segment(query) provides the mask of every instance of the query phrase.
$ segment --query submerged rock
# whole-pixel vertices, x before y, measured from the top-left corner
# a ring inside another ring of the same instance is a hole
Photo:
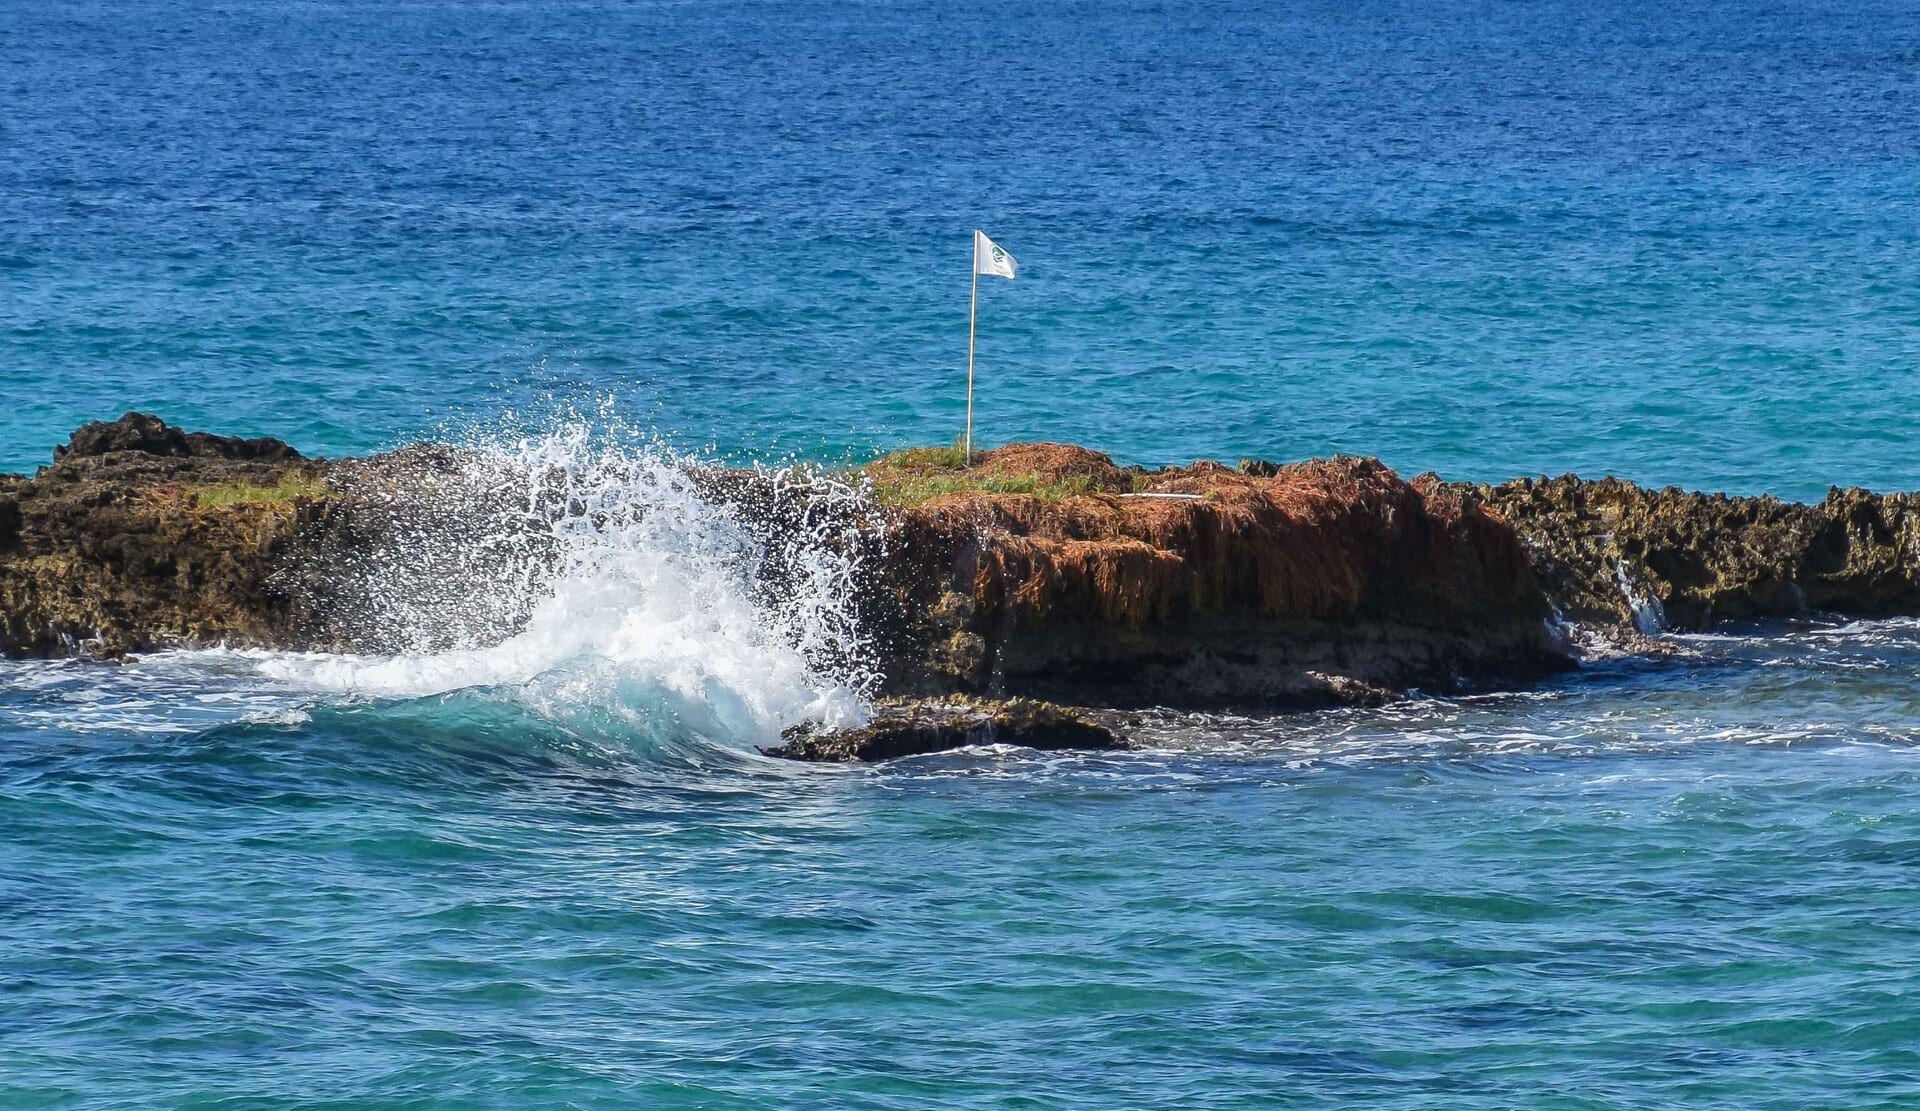
[[[991,700],[959,698],[881,701],[867,725],[852,730],[826,731],[807,725],[786,731],[783,745],[763,750],[769,756],[811,762],[875,762],[987,744],[1007,744],[1043,750],[1109,750],[1129,748],[1126,738],[1093,718],[1088,712],[1027,699]]]

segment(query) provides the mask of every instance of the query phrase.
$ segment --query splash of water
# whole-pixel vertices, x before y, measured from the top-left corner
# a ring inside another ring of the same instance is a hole
[[[854,601],[861,564],[875,553],[875,531],[862,527],[867,504],[861,493],[818,472],[791,468],[725,472],[668,450],[574,422],[542,434],[399,462],[363,482],[388,519],[381,545],[351,564],[333,602],[373,651],[276,657],[261,666],[273,679],[324,692],[382,698],[413,698],[484,688],[557,718],[604,725],[609,717],[653,725],[665,713],[696,734],[761,741],[804,719],[840,726],[859,722],[876,682]]]
[[[1617,560],[1614,572],[1615,583],[1628,607],[1637,631],[1646,636],[1656,636],[1666,631],[1668,623],[1663,604],[1656,594],[1651,591],[1641,589],[1634,581],[1625,560]]]

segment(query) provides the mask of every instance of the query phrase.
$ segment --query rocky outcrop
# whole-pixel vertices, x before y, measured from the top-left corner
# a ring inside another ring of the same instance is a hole
[[[537,576],[553,545],[540,517],[528,513],[524,474],[486,475],[474,456],[440,445],[420,445],[363,459],[308,459],[281,441],[184,433],[150,416],[130,413],[119,420],[84,425],[35,476],[0,476],[0,654],[113,657],[175,644],[371,651],[448,648],[492,642],[511,634],[524,616],[490,595],[474,603],[486,585]]]
[[[958,487],[898,511],[874,626],[888,631],[888,687],[902,695],[962,691],[1104,705],[1290,706],[1380,700],[1408,687],[1448,689],[1528,680],[1567,662],[1546,631],[1548,607],[1513,531],[1469,495],[1434,481],[1410,484],[1373,459],[1339,458],[1245,473],[1210,464],[1151,472],[1118,468],[1104,455],[1060,445],[1017,445],[986,453],[967,468],[936,464],[918,488]]]
[[[1456,487],[1463,496],[1478,498],[1511,524],[1525,543],[1534,572],[1565,619],[1598,626],[1699,629],[1721,621],[1822,612],[1870,616],[1920,613],[1920,494],[1875,494],[1859,489],[1834,489],[1817,505],[1787,503],[1771,497],[1733,497],[1674,489],[1650,490],[1616,479],[1589,481],[1569,476],[1551,479],[1524,479],[1496,486]]]
[[[870,502],[830,494],[831,483],[720,469],[673,473],[768,531],[768,553],[756,576],[769,597],[807,560],[815,535],[874,548],[852,590],[889,697],[902,700],[855,734],[795,734],[780,753],[802,759],[869,759],[990,737],[1037,745],[1122,743],[1086,714],[1026,700],[1100,706],[1258,707],[1381,702],[1414,687],[1436,690],[1515,685],[1571,664],[1552,618],[1620,631],[1817,611],[1875,615],[1920,613],[1920,495],[1835,490],[1817,506],[1642,488],[1618,480],[1542,479],[1483,486],[1401,478],[1375,460],[1356,458],[1141,470],[1077,447],[1039,444],[1004,447],[967,460],[939,451],[896,454],[866,468]],[[397,627],[413,648],[487,643],[512,633],[524,614],[477,595],[490,583],[539,581],[555,553],[551,521],[583,511],[564,473],[531,473],[431,444],[359,460],[308,460],[283,442],[185,433],[149,416],[84,426],[35,476],[0,476],[0,650],[12,654],[111,656],[176,642],[384,651]],[[824,533],[814,527],[830,514],[852,515]]]
[[[1088,712],[1036,701],[1020,699],[1001,701],[951,697],[919,700],[880,700],[866,726],[845,731],[823,731],[807,725],[787,730],[783,745],[763,750],[769,756],[812,762],[875,762],[978,745],[1007,744],[1043,750],[1116,750],[1130,747],[1126,738]]]
[[[172,641],[279,644],[301,623],[294,600],[272,582],[299,529],[308,522],[324,484],[322,464],[307,460],[285,443],[182,433],[151,417],[131,413],[119,421],[86,425],[36,477],[0,476],[0,649],[9,654],[59,655],[80,652],[111,656]]]

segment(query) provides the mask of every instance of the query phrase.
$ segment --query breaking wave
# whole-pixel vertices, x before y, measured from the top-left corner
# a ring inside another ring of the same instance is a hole
[[[860,492],[815,470],[788,467],[725,472],[642,439],[573,422],[536,435],[479,442],[454,452],[422,449],[361,477],[362,493],[385,517],[382,543],[337,568],[329,608],[362,649],[346,654],[271,654],[259,661],[260,672],[279,683],[327,697],[409,700],[469,691],[512,701],[549,718],[593,728],[656,733],[663,714],[686,733],[762,743],[802,719],[843,726],[861,721],[877,678],[857,616],[853,587],[875,541],[860,524],[867,503]]]

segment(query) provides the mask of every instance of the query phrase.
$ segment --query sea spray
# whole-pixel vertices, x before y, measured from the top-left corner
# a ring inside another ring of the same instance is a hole
[[[360,554],[336,561],[320,602],[350,651],[273,657],[261,666],[274,679],[328,692],[379,698],[415,698],[474,688],[500,693],[550,716],[600,726],[610,719],[653,720],[665,713],[693,732],[764,741],[803,719],[841,725],[858,722],[878,681],[856,606],[861,567],[875,552],[880,530],[864,527],[870,506],[861,492],[818,471],[796,468],[724,470],[649,443],[572,421],[539,435],[454,449],[419,447],[380,458],[342,479],[362,514],[349,528]]]
[[[1632,617],[1634,626],[1644,636],[1655,636],[1667,631],[1668,623],[1664,606],[1657,594],[1636,584],[1626,560],[1615,560],[1614,579]]]

